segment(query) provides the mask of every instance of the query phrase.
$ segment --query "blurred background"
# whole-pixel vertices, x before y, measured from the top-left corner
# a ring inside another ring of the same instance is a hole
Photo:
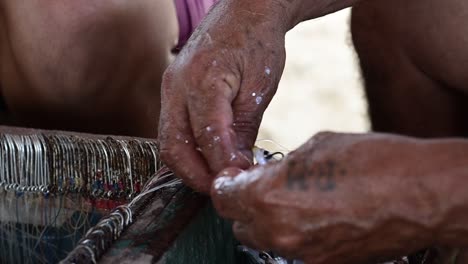
[[[265,114],[258,138],[272,140],[290,150],[295,149],[316,133],[323,130],[345,132],[363,132],[369,130],[367,111],[357,57],[352,46],[351,35],[349,29],[350,8],[319,19],[302,23],[286,35],[286,48],[287,56],[286,67],[276,96],[273,100]]]

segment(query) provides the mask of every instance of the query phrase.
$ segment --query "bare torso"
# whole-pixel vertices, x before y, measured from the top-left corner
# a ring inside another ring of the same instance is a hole
[[[173,0],[154,1],[150,0],[136,1],[64,1],[45,3],[41,1],[23,1],[8,0],[0,2],[0,80],[1,94],[8,110],[5,123],[45,128],[69,129],[82,131],[124,134],[138,136],[155,137],[157,132],[157,121],[159,116],[161,75],[171,60],[171,51],[177,43],[178,35],[178,26]]]
[[[468,61],[468,27],[464,26],[468,21],[468,2],[459,0],[415,0],[409,1],[401,0],[391,1],[376,0],[362,2],[353,10],[352,25],[353,39],[360,58],[369,99],[372,122],[375,130],[427,137],[468,136],[468,124],[464,121],[468,115],[468,92],[466,68]]]

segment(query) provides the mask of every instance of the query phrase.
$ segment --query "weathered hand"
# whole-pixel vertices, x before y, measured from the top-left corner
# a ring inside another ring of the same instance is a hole
[[[428,228],[434,224],[432,216],[437,215],[437,196],[428,187],[421,173],[423,146],[418,140],[402,137],[378,134],[360,135],[321,133],[282,161],[242,172],[238,169],[226,169],[215,181],[212,188],[212,196],[215,206],[222,216],[235,220],[233,230],[240,241],[256,249],[273,250],[285,256],[304,260],[308,263],[359,263],[407,254],[419,249],[431,242],[433,232],[428,232]]]
[[[278,16],[266,15],[277,5],[264,6],[260,8],[264,13],[254,13],[255,7],[247,7],[237,1],[222,1],[215,7],[165,74],[162,89],[162,105],[159,136],[162,159],[169,167],[189,185],[199,191],[208,193],[214,176],[221,170],[228,167],[248,168],[251,164],[251,150],[257,135],[263,113],[275,93],[284,65],[285,58],[284,45],[284,28],[276,21],[272,20]]]

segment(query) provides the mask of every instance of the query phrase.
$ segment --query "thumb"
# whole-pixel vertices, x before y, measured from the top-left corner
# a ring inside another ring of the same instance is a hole
[[[250,172],[241,170],[233,167],[224,170],[219,173],[212,185],[211,192],[211,197],[215,207],[221,216],[233,220],[238,220],[243,221],[248,220],[248,213],[246,201],[245,202],[246,196],[244,193],[246,190],[246,185],[251,177]]]

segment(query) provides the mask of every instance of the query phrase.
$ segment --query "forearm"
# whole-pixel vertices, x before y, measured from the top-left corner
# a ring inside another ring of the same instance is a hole
[[[423,165],[423,160],[427,159],[425,168],[420,168],[425,171],[428,187],[435,195],[433,206],[434,215],[431,216],[436,241],[438,244],[454,246],[468,246],[468,144],[468,140],[458,140],[435,140],[423,147],[425,156],[420,158]]]
[[[468,246],[468,140],[460,139],[432,140],[423,140],[386,134],[344,135],[339,136],[324,134],[317,136],[287,158],[287,173],[286,188],[293,193],[304,193],[315,205],[322,195],[332,195],[339,198],[336,203],[344,203],[340,210],[343,218],[350,223],[365,226],[375,234],[375,244],[384,236],[390,241],[409,241],[398,253],[407,254],[406,249],[414,250],[435,244],[455,246]],[[393,228],[399,232],[393,237],[386,232]],[[374,198],[368,200],[369,195]]]
[[[227,3],[233,4],[234,9],[246,11],[262,16],[266,16],[266,18],[278,27],[276,29],[283,31],[282,33],[286,33],[300,22],[316,18],[335,12],[351,6],[356,3],[364,0],[273,0],[275,1],[267,0],[256,1],[246,0],[226,0]]]
[[[328,14],[333,13],[352,6],[356,3],[364,0],[279,0],[288,3],[291,5],[291,12],[290,23],[291,28],[301,22],[312,19],[327,15]]]
[[[389,185],[386,189],[387,194],[394,193],[393,201],[388,205],[386,210],[392,212],[400,219],[412,224],[408,226],[413,231],[407,230],[415,237],[421,238],[423,245],[435,244],[459,247],[468,245],[468,140],[462,139],[423,140],[415,139],[410,139],[407,144],[400,148],[379,165],[380,169],[376,166],[377,170],[389,171],[389,175],[401,175],[390,182],[380,182],[380,184]]]
[[[397,136],[389,139],[388,144],[375,144],[374,149],[368,149],[368,153],[379,153],[378,148],[385,149],[363,167],[361,173],[366,174],[371,184],[371,190],[381,188],[387,197],[392,197],[385,206],[384,213],[393,216],[388,219],[389,223],[410,223],[409,225],[405,224],[399,229],[402,234],[411,234],[413,241],[421,246],[428,246],[433,244],[460,247],[468,247],[468,139],[437,139],[423,140]],[[374,175],[386,175],[390,177],[373,177]]]

